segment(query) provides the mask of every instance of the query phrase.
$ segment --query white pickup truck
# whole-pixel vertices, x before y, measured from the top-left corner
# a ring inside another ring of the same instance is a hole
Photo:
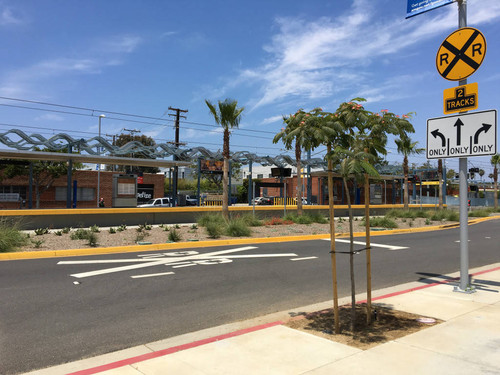
[[[162,197],[164,198],[158,198],[150,199],[147,203],[136,206],[142,208],[149,207],[170,207],[170,198],[166,197]]]

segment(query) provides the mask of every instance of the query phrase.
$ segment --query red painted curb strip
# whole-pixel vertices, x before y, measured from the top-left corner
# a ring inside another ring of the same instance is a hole
[[[279,325],[284,323],[280,321],[270,323],[249,328],[205,339],[182,345],[169,348],[154,352],[149,353],[96,367],[67,374],[68,375],[90,375],[140,362],[170,354],[226,339],[257,331]],[[454,281],[459,280],[459,277],[439,281],[429,284],[416,287],[401,291],[388,294],[373,298],[372,301],[383,299],[439,285],[448,283]],[[495,271],[500,270],[500,266],[492,269],[480,271],[470,275],[475,276]],[[366,300],[356,302],[365,304]]]
[[[185,350],[211,343],[264,329],[283,324],[281,321],[278,321],[262,325],[256,326],[222,335],[217,336],[197,341],[190,343],[169,348],[137,356],[88,369],[78,371],[67,374],[68,375],[90,375],[105,371],[110,370],[155,358]]]

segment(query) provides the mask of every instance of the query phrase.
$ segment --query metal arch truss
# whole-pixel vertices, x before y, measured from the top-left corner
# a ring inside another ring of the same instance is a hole
[[[57,151],[63,150],[71,146],[81,152],[85,152],[90,155],[98,155],[98,148],[102,149],[101,154],[106,154],[113,156],[135,155],[150,159],[162,159],[176,155],[178,161],[195,161],[199,159],[223,160],[222,151],[213,152],[203,147],[196,147],[188,149],[182,149],[166,143],[157,144],[153,146],[148,146],[136,141],[129,142],[121,147],[110,144],[104,137],[95,137],[88,139],[76,139],[64,133],[58,133],[48,139],[37,133],[29,135],[18,129],[11,129],[0,134],[0,142],[9,147],[19,150],[32,150],[36,147],[42,147]],[[282,168],[287,165],[296,166],[296,161],[288,155],[266,156],[261,156],[245,151],[240,151],[231,154],[231,160],[243,164],[256,163],[266,166],[274,165]],[[323,158],[319,158],[301,160],[302,167],[323,168],[327,166]]]

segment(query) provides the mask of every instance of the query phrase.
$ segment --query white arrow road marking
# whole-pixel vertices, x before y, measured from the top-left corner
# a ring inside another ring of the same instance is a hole
[[[408,249],[408,247],[390,245],[371,243],[370,246],[372,247],[376,247],[385,248],[392,251],[397,250]],[[346,243],[350,243],[350,240],[340,239],[335,239],[336,242]],[[353,241],[354,244],[358,245],[362,245],[366,246],[366,242],[358,241]],[[330,239],[324,239],[322,240],[330,241]]]
[[[313,256],[309,257],[307,257],[297,258],[289,259],[292,261],[296,261],[307,260],[316,259],[319,257]]]
[[[164,272],[166,273],[161,273],[149,274],[139,275],[131,276],[131,278],[144,278],[148,277],[163,276],[167,275],[176,274],[173,272]]]
[[[100,270],[71,274],[72,277],[80,278],[131,270],[162,265],[170,266],[174,268],[188,267],[198,265],[211,265],[227,263],[231,263],[233,259],[255,258],[276,257],[293,257],[298,255],[293,253],[283,254],[259,254],[237,255],[228,255],[232,253],[255,249],[258,248],[253,246],[217,251],[205,254],[201,254],[195,251],[181,251],[177,252],[163,253],[161,258],[156,256],[157,254],[138,255],[143,258],[126,259],[90,260],[68,261],[61,261],[56,264],[98,264],[135,263],[130,265],[114,267]]]

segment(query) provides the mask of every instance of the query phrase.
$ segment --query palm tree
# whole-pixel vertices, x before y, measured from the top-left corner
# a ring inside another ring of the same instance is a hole
[[[498,168],[500,165],[500,154],[496,154],[492,156],[491,160],[491,164],[492,164],[494,168],[493,172],[494,192],[494,204],[495,210],[498,210]]]
[[[425,149],[417,147],[418,142],[412,142],[409,136],[400,136],[400,138],[395,140],[397,147],[398,152],[404,156],[403,164],[404,182],[404,208],[408,210],[408,171],[409,173],[408,156],[411,155],[424,153]]]
[[[223,156],[224,160],[223,173],[223,197],[222,210],[223,216],[227,219],[229,218],[228,197],[229,197],[228,190],[229,161],[230,155],[229,145],[230,137],[230,129],[234,128],[238,128],[244,107],[238,108],[238,104],[236,100],[227,99],[224,101],[218,101],[218,108],[208,100],[205,101],[216,123],[222,126],[223,130]]]
[[[306,113],[300,108],[295,114],[288,117],[284,117],[283,120],[286,126],[283,130],[274,137],[273,143],[277,143],[281,139],[287,151],[294,148],[295,154],[297,173],[297,215],[302,215],[302,183],[299,177],[302,168],[301,161],[302,149],[310,150],[316,147],[314,143],[316,140],[312,138],[311,131],[311,124],[314,120],[310,113]]]

